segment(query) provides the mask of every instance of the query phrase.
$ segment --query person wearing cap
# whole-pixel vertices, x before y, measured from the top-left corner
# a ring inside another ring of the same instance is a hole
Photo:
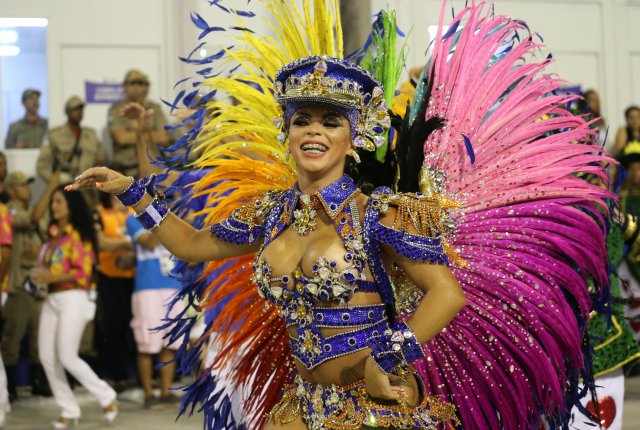
[[[84,102],[79,96],[71,96],[64,105],[68,123],[51,129],[48,134],[50,144],[42,146],[37,162],[37,172],[43,179],[48,180],[53,172],[59,172],[62,182],[69,182],[84,170],[96,165],[104,159],[103,151],[96,132],[93,128],[81,126],[84,110]]]
[[[24,90],[22,96],[22,103],[25,109],[25,116],[21,119],[11,124],[5,142],[5,148],[11,149],[16,148],[40,148],[48,127],[48,120],[39,116],[38,112],[40,105],[40,90],[30,88]]]
[[[151,111],[150,126],[153,145],[165,146],[169,144],[169,135],[163,128],[168,123],[159,104],[146,100],[149,87],[149,80],[147,75],[133,68],[126,73],[123,84],[126,98],[110,107],[108,119],[110,132],[113,140],[113,160],[124,166],[126,175],[138,176],[139,170],[137,159],[137,149],[138,137],[136,121],[127,118],[121,114],[122,109],[129,103],[140,103],[146,110]]]
[[[6,185],[10,199],[7,206],[12,218],[13,240],[11,257],[9,261],[9,273],[7,286],[8,298],[3,311],[4,323],[1,348],[8,376],[10,398],[14,401],[17,397],[16,386],[17,366],[19,361],[21,344],[25,335],[29,334],[29,353],[32,395],[51,396],[51,391],[40,361],[37,341],[40,315],[44,297],[36,292],[25,282],[29,275],[29,271],[35,266],[42,241],[37,226],[40,219],[45,215],[51,195],[60,182],[58,175],[53,175],[45,191],[34,207],[29,205],[32,196],[30,185],[34,180],[21,171],[15,171],[7,176]]]

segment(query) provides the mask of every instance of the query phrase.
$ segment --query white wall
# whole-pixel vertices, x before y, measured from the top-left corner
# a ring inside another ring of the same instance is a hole
[[[172,35],[176,34],[174,12],[179,3],[172,0],[137,0],[133,1],[117,0],[36,0],[22,1],[0,0],[1,17],[43,17],[48,19],[47,40],[48,84],[48,113],[51,127],[66,122],[63,107],[64,101],[73,94],[84,96],[84,80],[103,82],[122,82],[125,72],[131,68],[139,68],[149,75],[151,82],[149,99],[158,101],[162,97],[171,98],[171,83],[177,79],[178,68],[175,63],[177,45],[172,41]],[[106,125],[108,105],[88,105],[85,110],[85,125],[96,128],[100,133]],[[33,172],[32,156],[9,153],[10,167]]]
[[[150,98],[157,101],[161,98],[172,99],[175,93],[172,85],[181,78],[192,74],[196,67],[180,64],[177,55],[186,55],[196,44],[197,31],[193,28],[189,18],[189,11],[198,11],[211,24],[229,26],[235,19],[214,7],[209,7],[207,0],[32,0],[26,1],[0,0],[0,15],[4,17],[44,17],[49,19],[47,50],[48,74],[48,108],[51,125],[64,123],[63,102],[72,94],[83,94],[84,79],[120,82],[126,70],[135,66],[146,72],[151,78]],[[506,14],[526,20],[534,31],[540,32],[557,61],[552,68],[566,78],[585,87],[594,87],[601,93],[604,113],[614,129],[623,122],[622,112],[629,103],[640,103],[640,27],[640,0],[495,0],[496,14]],[[401,27],[406,30],[411,29],[409,67],[424,62],[424,52],[428,40],[427,27],[437,23],[441,0],[371,0],[371,13],[389,3],[396,8]],[[90,105],[85,110],[85,123],[100,130],[105,127],[107,105]],[[229,43],[226,33],[212,33],[208,39],[210,53]],[[259,35],[268,32],[260,17],[251,19],[251,26]],[[236,1],[237,7],[261,12],[259,2]],[[446,15],[450,20],[452,6],[459,10],[466,0],[449,0]],[[28,170],[31,166],[20,166]]]

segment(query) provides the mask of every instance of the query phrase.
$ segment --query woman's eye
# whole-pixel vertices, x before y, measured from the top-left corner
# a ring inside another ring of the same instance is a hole
[[[324,126],[330,128],[336,128],[341,126],[342,125],[341,122],[340,122],[336,120],[329,120],[324,122]]]
[[[299,126],[303,126],[308,125],[309,121],[305,118],[299,117],[293,120],[293,125]]]

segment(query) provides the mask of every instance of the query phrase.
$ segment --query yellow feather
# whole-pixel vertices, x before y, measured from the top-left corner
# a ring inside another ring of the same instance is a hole
[[[260,37],[249,32],[240,32],[234,38],[239,48],[227,51],[223,63],[227,68],[239,65],[232,77],[213,77],[206,80],[202,86],[225,94],[224,99],[207,102],[207,110],[216,114],[203,128],[193,146],[201,153],[193,164],[195,168],[212,169],[194,187],[198,195],[207,195],[210,207],[224,200],[224,204],[203,211],[208,222],[214,222],[229,214],[231,209],[268,190],[288,188],[296,181],[294,163],[286,161],[286,146],[278,142],[277,137],[280,132],[273,123],[273,119],[281,115],[281,110],[273,98],[273,78],[278,69],[287,63],[301,57],[315,55],[343,56],[342,28],[340,21],[338,0],[303,0],[301,9],[295,2],[284,2],[280,0],[261,0],[270,15],[264,19],[274,35]],[[238,27],[248,27],[242,19],[238,19]]]

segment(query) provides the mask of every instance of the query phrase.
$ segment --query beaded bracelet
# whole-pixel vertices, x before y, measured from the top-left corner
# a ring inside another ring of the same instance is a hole
[[[412,331],[406,323],[394,323],[391,328],[386,330],[382,335],[374,336],[368,339],[369,346],[372,350],[371,356],[382,371],[388,374],[398,368],[406,368],[408,364],[425,356],[424,352],[419,342]]]
[[[165,200],[157,197],[155,197],[152,203],[151,203],[142,210],[134,215],[146,230],[152,230],[160,225],[160,224],[166,217],[170,211]]]
[[[402,366],[403,364],[400,354],[396,353],[391,349],[391,345],[388,338],[385,336],[376,336],[368,339],[368,346],[372,349],[371,356],[379,368],[386,374],[392,373],[398,366]]]
[[[424,350],[411,329],[405,322],[401,323],[396,323],[392,325],[393,332],[390,337],[393,350],[397,352],[401,352],[407,363],[413,362],[425,356]]]
[[[115,194],[115,197],[124,205],[128,207],[130,206],[134,206],[140,202],[143,198],[145,193],[145,187],[140,183],[136,181],[133,177],[129,177],[131,181],[130,185],[123,191],[121,193]]]

